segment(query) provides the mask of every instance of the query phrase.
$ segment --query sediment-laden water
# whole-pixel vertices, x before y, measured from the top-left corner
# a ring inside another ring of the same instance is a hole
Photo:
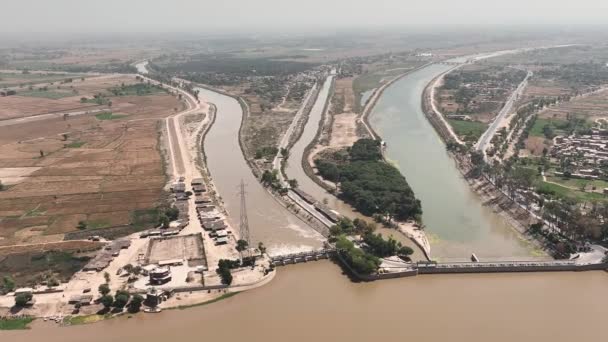
[[[284,208],[264,189],[253,175],[243,156],[239,144],[238,137],[242,116],[242,109],[237,100],[228,96],[200,88],[199,99],[215,104],[217,108],[216,119],[206,137],[203,145],[207,158],[207,164],[217,189],[221,196],[229,213],[229,219],[232,226],[238,229],[240,221],[240,204],[239,185],[242,178],[246,184],[247,210],[250,234],[252,243],[256,245],[261,241],[268,247],[271,254],[278,254],[291,251],[318,248],[322,246],[322,237],[311,228]]]

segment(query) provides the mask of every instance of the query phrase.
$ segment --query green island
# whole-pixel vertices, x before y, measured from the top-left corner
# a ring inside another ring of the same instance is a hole
[[[352,205],[363,214],[368,216],[381,215],[400,220],[420,219],[422,212],[421,203],[415,196],[405,178],[398,169],[383,160],[380,141],[371,139],[359,139],[346,153],[337,152],[328,158],[319,159],[315,161],[319,174],[325,179],[337,184],[338,196],[346,202]]]

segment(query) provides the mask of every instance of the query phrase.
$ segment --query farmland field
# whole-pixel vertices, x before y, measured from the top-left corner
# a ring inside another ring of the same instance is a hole
[[[450,119],[449,122],[455,131],[459,136],[466,136],[472,139],[478,139],[483,133],[487,128],[487,124],[481,123],[483,122],[470,121],[456,120]]]
[[[163,92],[151,95],[133,96],[128,95],[112,97],[112,109],[121,113],[122,120],[112,120],[119,116],[110,113],[108,118],[85,115],[64,118],[54,118],[9,126],[0,126],[0,179],[3,175],[14,176],[12,170],[28,170],[17,175],[17,181],[6,190],[0,192],[0,246],[24,243],[34,244],[61,241],[66,233],[80,231],[77,227],[82,220],[86,225],[86,230],[134,224],[133,230],[145,228],[156,223],[156,217],[144,215],[145,221],[138,219],[137,213],[154,209],[161,203],[164,196],[163,188],[166,183],[158,138],[159,120],[174,113],[174,109],[182,106],[177,98]],[[111,76],[91,83],[84,82],[90,91],[94,88],[100,90],[118,86],[129,79]],[[48,99],[28,98],[30,108],[43,107]],[[30,110],[24,109],[21,115],[26,115]],[[78,96],[76,103],[81,106]]]

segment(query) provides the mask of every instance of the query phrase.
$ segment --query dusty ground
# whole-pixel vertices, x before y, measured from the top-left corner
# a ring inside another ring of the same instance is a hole
[[[15,168],[40,168],[28,175],[22,174],[21,182],[0,193],[0,245],[45,242],[62,240],[64,233],[77,230],[78,221],[86,221],[90,229],[129,224],[135,219],[134,215],[143,214],[157,206],[163,194],[162,190],[165,180],[157,139],[158,119],[171,115],[180,102],[172,96],[163,94],[148,96],[127,96],[113,98],[113,111],[126,115],[114,120],[99,120],[95,116],[85,115],[64,120],[57,118],[9,126],[0,127],[0,169],[5,174]]]
[[[150,240],[147,258],[149,263],[157,263],[164,260],[183,259],[181,260],[200,259],[204,258],[203,242],[200,234],[195,235],[181,236],[155,239]]]
[[[359,138],[357,134],[357,119],[358,115],[354,113],[343,113],[334,115],[332,128],[332,132],[329,145],[331,147],[341,147],[352,146]]]

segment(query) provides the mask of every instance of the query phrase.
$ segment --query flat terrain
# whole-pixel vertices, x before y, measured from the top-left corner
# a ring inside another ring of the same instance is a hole
[[[100,94],[112,95],[108,89],[124,84],[129,85],[138,83],[133,77],[118,75],[105,75],[83,78],[74,78],[72,82],[63,84],[55,83],[54,85],[46,84],[35,84],[30,91],[28,88],[16,89],[17,94],[12,96],[0,97],[0,120],[45,114],[48,113],[67,113],[77,111],[86,111],[101,108],[106,108],[105,103],[101,104],[94,101],[94,96]],[[89,101],[82,101],[83,97]],[[121,101],[124,106],[125,101]]]
[[[90,114],[65,118],[55,118],[14,125],[0,127],[0,179],[10,185],[7,190],[0,192],[0,245],[9,245],[19,243],[37,243],[63,240],[65,233],[77,231],[79,222],[84,222],[87,229],[92,229],[133,224],[132,230],[155,223],[156,217],[155,209],[163,196],[163,188],[166,182],[159,147],[158,132],[160,119],[172,114],[176,108],[181,106],[175,97],[164,93],[147,96],[112,96],[112,111],[121,114],[114,119],[108,121]],[[118,77],[112,85],[119,87],[123,80]],[[37,106],[36,99],[32,97],[32,106]]]
[[[195,235],[190,235],[151,239],[149,243],[147,258],[147,263],[154,264],[166,260],[173,260],[177,259],[186,260],[197,260],[204,259],[205,255],[203,246],[203,242],[201,234],[193,234]]]

